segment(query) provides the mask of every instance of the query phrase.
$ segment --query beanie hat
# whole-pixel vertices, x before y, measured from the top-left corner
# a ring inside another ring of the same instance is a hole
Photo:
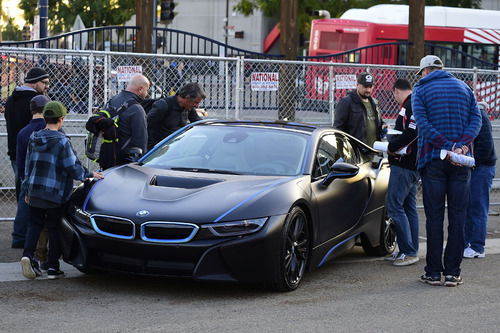
[[[32,113],[42,113],[44,107],[47,103],[51,101],[47,96],[43,95],[38,95],[34,97],[33,97],[30,102],[30,109]]]
[[[29,70],[25,78],[25,83],[35,83],[43,80],[49,77],[48,73],[43,69],[42,68],[34,67]]]
[[[61,103],[57,101],[51,101],[46,104],[43,110],[43,114],[44,118],[56,118],[63,117],[67,115],[67,110],[65,106]]]

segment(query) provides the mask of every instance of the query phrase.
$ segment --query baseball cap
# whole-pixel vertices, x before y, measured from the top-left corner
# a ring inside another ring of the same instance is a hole
[[[35,111],[42,111],[42,110],[47,103],[51,101],[46,95],[38,95],[34,97],[33,97],[30,102],[30,109],[32,112]]]
[[[65,106],[61,103],[57,101],[51,101],[46,104],[43,110],[43,116],[46,118],[56,118],[63,117],[67,115],[67,110]]]
[[[366,87],[371,86],[373,86],[374,82],[374,78],[373,78],[372,74],[368,73],[365,72],[360,74],[357,79],[357,83],[362,85]]]
[[[34,67],[29,70],[24,80],[26,84],[27,83],[35,83],[43,80],[49,77],[48,73],[43,69],[42,68]]]
[[[437,56],[433,55],[428,55],[424,57],[423,57],[420,62],[420,68],[418,72],[417,71],[417,75],[420,75],[425,68],[430,67],[434,67],[443,68],[443,63],[441,59]]]

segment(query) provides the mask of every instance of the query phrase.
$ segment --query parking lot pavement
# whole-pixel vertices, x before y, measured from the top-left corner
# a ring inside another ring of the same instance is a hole
[[[12,226],[13,222],[5,222],[0,222],[0,282],[9,281],[20,281],[25,279],[20,273],[19,261],[22,255],[22,249],[12,249],[10,246]],[[489,217],[488,236],[486,243],[486,254],[500,254],[500,216],[495,215]],[[368,262],[381,260],[384,258],[366,256],[361,247],[356,247],[349,252],[335,261],[339,263],[362,262]],[[426,247],[425,238],[424,213],[420,211],[421,228],[420,233],[421,242],[419,248],[419,256],[421,260],[425,260]],[[82,274],[72,266],[61,261],[61,268],[69,278],[82,276]],[[41,279],[47,278],[42,276]]]

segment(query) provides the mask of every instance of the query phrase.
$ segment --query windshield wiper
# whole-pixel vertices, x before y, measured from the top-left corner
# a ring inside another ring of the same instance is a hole
[[[197,172],[210,173],[227,174],[236,175],[240,175],[243,173],[240,173],[232,171],[215,169],[201,168],[180,167],[179,167],[172,167],[169,169],[173,170],[180,171]]]

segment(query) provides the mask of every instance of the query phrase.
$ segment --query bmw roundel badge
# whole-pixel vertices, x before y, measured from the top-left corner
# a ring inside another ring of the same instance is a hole
[[[147,210],[141,210],[137,212],[136,215],[136,216],[140,217],[144,217],[150,214],[151,213]]]

